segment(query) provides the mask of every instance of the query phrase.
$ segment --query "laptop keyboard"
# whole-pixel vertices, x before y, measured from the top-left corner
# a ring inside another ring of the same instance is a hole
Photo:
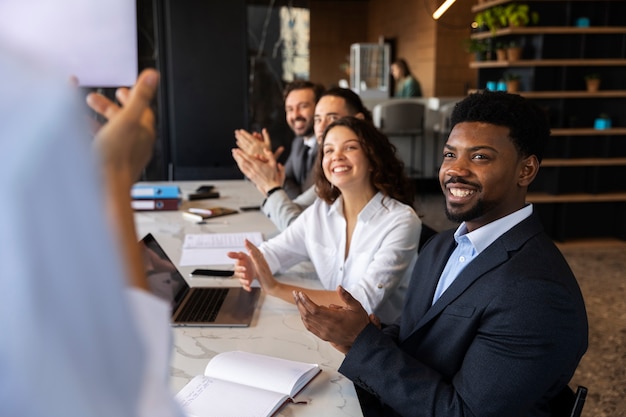
[[[212,288],[206,289],[196,290],[192,293],[183,309],[177,317],[177,322],[214,322],[225,299],[229,289],[227,288]]]

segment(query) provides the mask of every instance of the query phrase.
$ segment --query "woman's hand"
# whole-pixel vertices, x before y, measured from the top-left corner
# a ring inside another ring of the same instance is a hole
[[[247,291],[251,291],[251,286],[257,274],[254,263],[248,254],[241,252],[228,252],[227,255],[230,258],[235,260],[234,275],[235,278],[238,278],[243,288]],[[245,243],[248,243],[247,239]]]
[[[255,269],[257,278],[260,282],[261,286],[268,294],[277,295],[275,291],[278,291],[281,284],[275,279],[262,253],[254,244],[247,240],[246,239],[245,245]]]

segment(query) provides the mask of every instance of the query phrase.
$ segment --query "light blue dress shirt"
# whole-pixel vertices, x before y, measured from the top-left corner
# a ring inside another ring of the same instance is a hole
[[[530,204],[511,214],[468,233],[465,221],[458,227],[454,235],[457,245],[455,249],[450,256],[443,271],[435,291],[432,303],[433,305],[454,281],[465,267],[485,249],[501,236],[516,225],[531,215],[534,207]]]

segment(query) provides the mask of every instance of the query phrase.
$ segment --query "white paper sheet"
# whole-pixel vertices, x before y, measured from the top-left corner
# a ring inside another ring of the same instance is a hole
[[[231,265],[235,262],[226,255],[229,251],[245,251],[244,240],[247,239],[254,244],[258,246],[263,242],[263,235],[259,232],[248,232],[246,233],[233,233],[189,234],[185,236],[180,262],[180,266],[215,265]]]

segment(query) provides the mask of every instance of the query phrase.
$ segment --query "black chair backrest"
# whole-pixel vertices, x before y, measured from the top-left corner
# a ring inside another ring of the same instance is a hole
[[[430,238],[431,237],[437,233],[438,232],[427,225],[423,223],[422,222],[422,227],[420,235],[420,239],[418,245],[418,254],[422,247]]]
[[[583,386],[578,386],[576,393],[567,385],[559,394],[551,400],[550,404],[552,417],[581,417],[582,411],[587,394],[587,388]]]
[[[420,134],[423,128],[423,122],[425,110],[425,104],[414,101],[399,99],[394,99],[379,104],[380,118],[380,130],[386,134]]]

